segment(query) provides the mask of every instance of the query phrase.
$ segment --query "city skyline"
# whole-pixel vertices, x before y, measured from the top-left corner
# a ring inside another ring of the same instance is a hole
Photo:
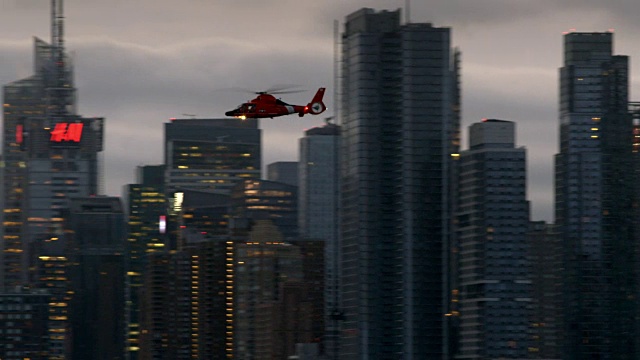
[[[162,163],[162,124],[172,117],[185,118],[188,113],[204,119],[222,117],[223,112],[250,98],[249,94],[223,90],[232,86],[260,90],[276,84],[296,84],[310,91],[285,97],[286,101],[303,102],[312,96],[312,88],[326,85],[328,112],[318,117],[290,117],[261,121],[264,137],[263,166],[272,162],[297,160],[298,141],[306,128],[322,125],[324,116],[333,115],[333,20],[339,19],[342,32],[344,15],[364,6],[392,10],[406,6],[404,1],[297,2],[281,0],[274,4],[250,1],[219,4],[194,0],[184,9],[179,2],[141,0],[133,2],[118,1],[105,3],[68,0],[65,5],[66,24],[65,35],[67,50],[74,54],[79,101],[79,113],[85,116],[104,116],[106,132],[103,170],[107,195],[122,196],[122,185],[134,183],[135,166]],[[528,198],[532,204],[532,220],[553,220],[553,156],[558,150],[558,69],[561,65],[562,31],[605,31],[615,27],[616,52],[631,55],[631,100],[638,100],[640,81],[634,75],[639,62],[632,40],[637,28],[630,15],[640,8],[640,4],[600,4],[594,1],[532,2],[505,5],[503,1],[483,1],[481,5],[463,1],[440,1],[429,4],[415,2],[411,3],[411,20],[452,28],[452,44],[462,50],[462,131],[483,117],[516,121],[517,143],[528,149]],[[0,81],[5,84],[32,74],[32,35],[49,42],[49,3],[41,0],[5,0],[0,6],[0,54]],[[467,150],[466,136],[461,148]]]

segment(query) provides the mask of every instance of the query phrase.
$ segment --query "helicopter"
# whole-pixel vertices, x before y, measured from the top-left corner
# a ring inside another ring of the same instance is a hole
[[[306,114],[318,115],[325,111],[326,107],[322,100],[326,89],[322,87],[318,89],[312,100],[306,105],[294,105],[286,103],[281,100],[276,98],[273,94],[279,94],[297,92],[299,91],[265,91],[255,92],[258,96],[254,99],[248,102],[242,104],[233,110],[225,112],[225,116],[230,116],[242,119],[259,118],[271,118],[298,113],[298,117],[302,117]]]

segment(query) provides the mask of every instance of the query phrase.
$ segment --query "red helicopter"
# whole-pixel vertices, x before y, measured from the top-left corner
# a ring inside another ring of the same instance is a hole
[[[312,100],[306,106],[300,105],[292,105],[275,98],[272,94],[279,94],[296,92],[300,91],[270,91],[255,92],[259,95],[249,102],[242,104],[233,110],[225,112],[225,115],[235,117],[242,119],[255,118],[272,118],[297,113],[300,118],[307,114],[318,115],[326,110],[326,107],[322,100],[326,88],[319,88]]]

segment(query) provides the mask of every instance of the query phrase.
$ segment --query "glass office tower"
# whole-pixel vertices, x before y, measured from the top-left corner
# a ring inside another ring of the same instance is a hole
[[[28,269],[34,266],[37,255],[31,250],[40,243],[55,236],[61,226],[60,211],[65,208],[67,198],[98,194],[98,156],[103,144],[103,118],[83,118],[75,113],[76,104],[72,65],[64,50],[35,38],[34,75],[3,86],[3,154],[4,158],[3,179],[3,217],[0,286],[5,288],[32,283]]]
[[[343,321],[339,358],[352,359],[438,359],[446,357],[448,350],[445,314],[448,307],[448,243],[450,235],[452,154],[458,154],[459,113],[457,54],[451,48],[450,29],[435,27],[427,23],[400,24],[400,11],[376,11],[364,8],[347,16],[342,42],[340,121],[342,133],[341,158],[341,286]]]
[[[325,281],[324,294],[325,334],[323,339],[324,351],[330,360],[337,357],[340,318],[339,309],[339,276],[338,215],[339,181],[339,161],[340,127],[335,124],[328,123],[324,126],[311,128],[305,132],[305,136],[299,140],[299,158],[298,221],[301,238],[322,240],[325,244],[324,249],[324,273]]]
[[[259,179],[261,172],[261,133],[256,119],[249,119],[244,121],[234,118],[224,118],[222,119],[174,119],[170,122],[165,124],[165,144],[166,190],[168,195],[173,194],[177,189],[184,188],[199,190],[205,190],[228,194],[235,185],[241,181],[251,179]]]
[[[508,121],[489,119],[470,126],[470,148],[460,154],[459,207],[457,213],[457,229],[459,249],[459,266],[457,274],[460,287],[460,315],[459,350],[455,359],[523,359],[528,357],[530,346],[531,297],[531,271],[527,233],[529,229],[529,207],[526,198],[526,149],[515,146],[515,123]]]
[[[572,33],[564,35],[564,64],[560,71],[560,153],[556,155],[555,184],[556,222],[563,247],[563,311],[564,359],[637,359],[637,350],[635,346],[636,322],[633,315],[637,301],[637,279],[634,270],[637,255],[633,238],[633,221],[634,177],[632,157],[633,131],[631,118],[627,110],[629,82],[628,56],[613,55],[613,33]]]

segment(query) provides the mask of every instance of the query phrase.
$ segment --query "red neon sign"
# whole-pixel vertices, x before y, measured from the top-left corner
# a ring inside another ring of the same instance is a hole
[[[51,132],[51,136],[50,141],[58,142],[67,141],[80,142],[82,133],[83,123],[59,123],[55,125],[55,128]]]
[[[22,144],[23,140],[23,125],[19,124],[16,127],[16,143],[18,144]]]

